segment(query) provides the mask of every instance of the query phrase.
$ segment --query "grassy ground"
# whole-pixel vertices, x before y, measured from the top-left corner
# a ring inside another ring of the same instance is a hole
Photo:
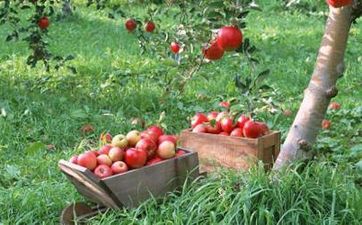
[[[149,77],[161,76],[163,64],[147,54],[140,56],[135,38],[123,29],[121,20],[111,21],[106,16],[80,6],[74,17],[53,23],[50,32],[51,50],[59,54],[75,53],[76,59],[71,63],[79,70],[76,75],[63,70],[46,74],[41,65],[32,70],[24,63],[28,52],[24,43],[4,43],[8,28],[0,30],[0,130],[0,188],[0,224],[57,224],[61,209],[71,202],[83,199],[57,169],[57,161],[82,150],[81,146],[86,145],[103,131],[114,133],[125,132],[132,128],[131,117],[142,117],[151,122],[156,121],[160,113],[166,111],[167,132],[177,132],[188,126],[187,117],[199,110],[210,110],[222,97],[237,97],[238,93],[233,84],[232,56],[202,68],[200,74],[207,75],[208,81],[198,76],[188,84],[185,94],[178,98],[170,98],[164,103],[159,103],[163,87]],[[296,165],[289,171],[282,174],[279,184],[271,183],[266,174],[257,168],[247,173],[223,171],[219,174],[185,186],[181,192],[172,194],[166,199],[149,201],[135,210],[110,211],[91,220],[91,224],[311,224],[358,224],[362,219],[361,174],[356,165],[361,158],[362,104],[357,100],[362,98],[361,83],[362,77],[361,56],[362,42],[362,21],[351,30],[346,57],[347,69],[344,78],[339,81],[340,94],[334,99],[343,104],[340,112],[328,112],[327,117],[333,121],[331,130],[323,131],[316,144],[317,158],[307,167]],[[273,71],[267,82],[278,91],[274,99],[280,107],[290,109],[295,113],[313,68],[323,29],[325,18],[317,14],[308,15],[303,11],[284,11],[275,1],[262,1],[264,13],[254,12],[248,17],[248,27],[245,33],[261,51],[257,53],[263,65]],[[279,129],[285,133],[292,121],[292,117],[284,117],[279,113],[266,115],[266,119],[273,122],[273,129]],[[91,123],[95,128],[95,132],[86,135],[79,131],[83,124]],[[49,144],[55,145],[54,149],[46,149]]]

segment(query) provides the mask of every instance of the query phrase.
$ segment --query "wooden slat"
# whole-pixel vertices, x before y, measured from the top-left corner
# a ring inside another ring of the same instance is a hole
[[[85,168],[74,164],[64,160],[60,160],[58,164],[62,172],[66,174],[68,179],[72,182],[78,191],[79,192],[90,200],[97,203],[101,204],[107,207],[114,208],[119,208],[120,203],[112,199],[109,194],[109,190],[105,189],[102,185],[100,181],[92,172]]]
[[[102,181],[113,193],[113,194],[125,207],[130,208],[135,207],[152,196],[159,197],[174,190],[181,185],[182,185],[185,180],[187,171],[193,171],[191,178],[199,175],[198,168],[197,170],[198,164],[197,153],[189,153],[180,157],[167,160],[161,162],[150,166],[146,166],[139,169],[130,171],[126,173],[104,179]]]

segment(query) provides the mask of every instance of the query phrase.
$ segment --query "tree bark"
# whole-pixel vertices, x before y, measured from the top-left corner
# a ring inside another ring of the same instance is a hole
[[[347,7],[337,8],[330,7],[330,11],[321,45],[312,77],[308,86],[304,92],[304,98],[294,121],[290,129],[281,151],[274,165],[274,170],[278,170],[296,160],[304,160],[312,157],[312,153],[311,148],[315,141],[321,127],[321,123],[324,117],[331,99],[339,93],[336,87],[337,79],[344,73],[344,54],[346,49],[347,41],[351,24],[351,16],[352,6],[345,6]]]
[[[63,17],[67,17],[73,14],[73,12],[71,4],[71,0],[63,0],[63,4],[62,11]]]

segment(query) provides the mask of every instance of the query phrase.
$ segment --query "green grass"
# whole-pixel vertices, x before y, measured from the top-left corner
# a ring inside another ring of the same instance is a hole
[[[121,20],[108,20],[103,12],[95,12],[80,5],[74,17],[52,23],[49,36],[52,52],[65,55],[71,53],[77,57],[71,63],[79,71],[75,75],[64,69],[47,73],[40,64],[33,70],[24,63],[29,52],[23,42],[9,43],[4,42],[8,28],[0,30],[0,108],[3,112],[0,117],[0,175],[0,224],[57,224],[61,210],[69,203],[83,199],[61,173],[57,167],[58,159],[65,159],[89,146],[104,130],[115,134],[132,129],[131,118],[142,117],[150,123],[157,121],[160,113],[165,111],[167,131],[171,133],[177,132],[188,126],[188,118],[196,111],[213,109],[221,98],[238,97],[238,92],[234,86],[233,79],[236,71],[232,56],[228,56],[220,61],[205,66],[187,86],[185,93],[180,96],[164,98],[162,92],[164,88],[156,79],[162,79],[167,70],[176,71],[174,67],[167,66],[168,62],[159,61],[147,54],[140,56],[136,39],[123,29]],[[322,132],[315,147],[318,154],[312,163],[304,167],[295,165],[289,171],[282,173],[279,183],[271,182],[269,176],[256,168],[248,173],[223,171],[216,175],[187,185],[180,191],[160,200],[151,200],[134,210],[110,211],[91,220],[91,224],[293,224],[357,224],[362,221],[361,208],[361,173],[355,166],[361,158],[362,106],[358,99],[362,98],[361,84],[362,72],[360,50],[362,46],[362,22],[353,26],[346,54],[347,71],[338,84],[340,92],[335,100],[341,103],[343,110],[336,112],[328,111],[327,117],[333,121],[331,130]],[[303,11],[283,11],[275,1],[261,1],[265,13],[253,12],[248,18],[248,27],[244,32],[260,50],[257,54],[265,68],[271,68],[271,76],[266,81],[277,90],[272,100],[281,108],[291,109],[295,114],[312,71],[323,31],[325,18],[317,15],[308,15]],[[284,117],[279,110],[276,114],[265,113],[266,120],[285,135],[293,119]],[[89,122],[95,127],[95,132],[85,135],[79,129]],[[48,150],[44,145],[55,144],[55,149]]]

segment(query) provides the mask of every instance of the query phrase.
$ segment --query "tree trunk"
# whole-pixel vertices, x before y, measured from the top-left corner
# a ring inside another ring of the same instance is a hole
[[[72,15],[73,11],[72,12],[71,0],[63,0],[63,4],[62,11],[63,17],[65,17],[65,18],[71,15]]]
[[[308,87],[304,90],[304,98],[294,121],[291,127],[274,166],[274,170],[278,170],[296,160],[302,160],[312,157],[311,148],[315,141],[321,127],[321,123],[324,117],[331,99],[336,96],[338,91],[336,87],[337,79],[344,73],[344,56],[351,23],[351,16],[352,6],[345,6],[347,7],[337,8],[330,7],[329,17],[327,21],[325,30],[314,71]]]

